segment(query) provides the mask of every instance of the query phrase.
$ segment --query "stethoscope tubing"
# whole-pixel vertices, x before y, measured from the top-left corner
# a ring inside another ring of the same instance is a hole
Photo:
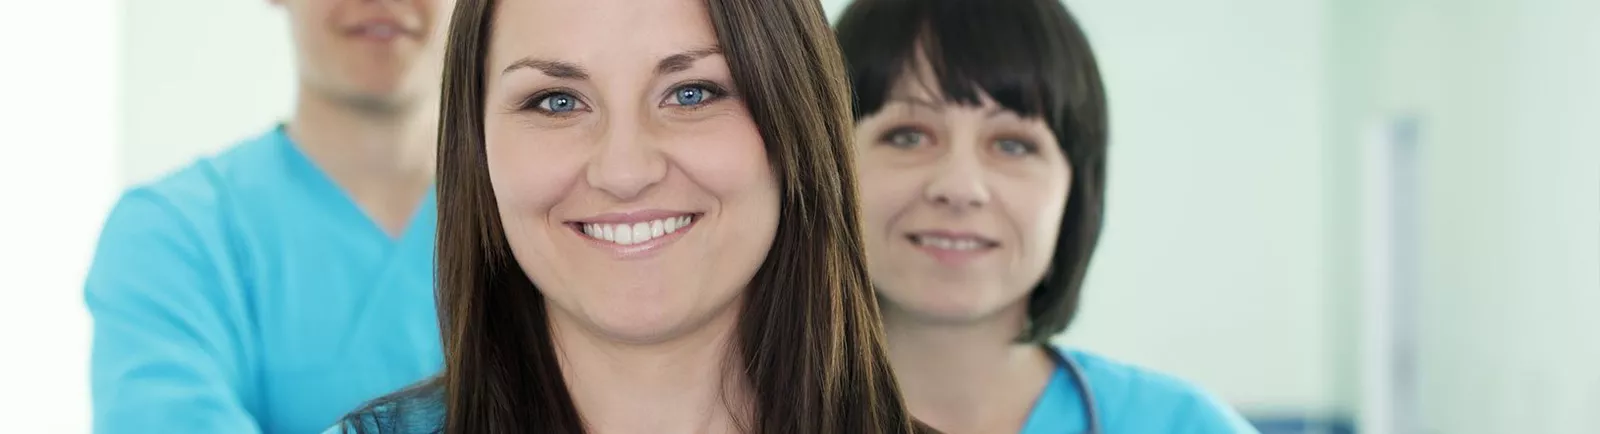
[[[1064,367],[1075,383],[1083,405],[1088,427],[1087,434],[1102,434],[1099,422],[1097,407],[1087,378],[1080,364],[1075,360],[1058,351],[1054,348],[1046,347],[1046,351],[1055,361],[1059,365]]]

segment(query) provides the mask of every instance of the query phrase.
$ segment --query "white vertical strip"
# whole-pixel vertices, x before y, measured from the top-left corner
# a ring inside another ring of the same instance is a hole
[[[1394,120],[1390,130],[1390,143],[1387,149],[1390,155],[1391,213],[1390,235],[1393,240],[1390,271],[1392,277],[1390,318],[1393,336],[1389,364],[1393,398],[1391,415],[1396,434],[1420,434],[1418,367],[1419,342],[1418,317],[1420,310],[1420,235],[1421,209],[1419,143],[1422,125],[1416,117],[1407,117]]]
[[[0,379],[0,409],[6,432],[55,433],[88,432],[90,418],[87,373],[90,322],[81,302],[83,280],[101,224],[116,193],[116,55],[114,47],[116,0],[10,1],[0,13],[0,51],[6,58],[0,70],[0,131],[5,133],[4,157],[0,157],[0,287]]]
[[[1417,150],[1419,126],[1414,118],[1400,117],[1375,124],[1366,134],[1361,144],[1361,165],[1365,170],[1361,177],[1362,291],[1359,321],[1361,340],[1361,393],[1359,431],[1364,434],[1416,434],[1416,387],[1417,237]]]
[[[1392,200],[1392,174],[1391,143],[1386,125],[1378,124],[1366,131],[1361,144],[1361,167],[1365,168],[1361,178],[1361,228],[1362,288],[1360,310],[1356,322],[1360,327],[1360,371],[1361,388],[1359,432],[1366,434],[1396,434],[1393,410],[1393,373],[1388,362],[1393,355],[1393,305],[1390,298],[1393,290],[1393,253]]]

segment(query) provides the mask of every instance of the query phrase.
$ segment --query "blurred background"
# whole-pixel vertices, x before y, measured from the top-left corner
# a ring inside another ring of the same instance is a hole
[[[1269,433],[1600,433],[1600,3],[1592,0],[1066,0],[1090,35],[1108,85],[1113,127],[1106,230],[1090,275],[1080,321],[1060,340],[1193,380],[1233,404]],[[265,129],[287,115],[292,103],[293,60],[283,13],[263,0],[77,0],[15,3],[0,15],[0,127],[10,138],[0,165],[0,345],[0,419],[14,432],[88,432],[88,318],[82,306],[82,282],[100,225],[117,193]],[[835,17],[849,1],[827,0],[823,5]]]

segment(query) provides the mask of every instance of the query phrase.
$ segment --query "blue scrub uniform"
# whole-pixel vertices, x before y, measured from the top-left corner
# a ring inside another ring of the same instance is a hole
[[[156,181],[125,192],[104,226],[86,285],[85,298],[94,323],[91,371],[95,433],[317,433],[362,403],[438,372],[442,359],[432,291],[435,224],[434,197],[430,192],[402,235],[394,238],[378,227],[338,186],[293,144],[281,126]]]
[[[1100,434],[1260,434],[1246,420],[1220,400],[1194,385],[1174,377],[1122,363],[1083,351],[1055,349],[1077,363],[1088,380],[1099,414]],[[1020,434],[1081,434],[1087,432],[1088,423],[1077,382],[1064,367],[1059,366],[1035,405]],[[379,407],[368,417],[355,422],[370,431],[379,430],[394,434],[420,434],[437,432],[444,418],[442,391],[432,389],[418,395]],[[322,434],[344,434],[344,426],[333,426]]]
[[[1075,361],[1081,366],[1099,413],[1102,433],[1178,434],[1217,434],[1258,433],[1238,413],[1216,398],[1198,387],[1175,377],[1122,363],[1087,352],[1057,348],[1062,355]],[[1037,401],[1021,434],[1056,434],[1081,433],[1088,429],[1087,415],[1077,382],[1064,367],[1059,367]]]

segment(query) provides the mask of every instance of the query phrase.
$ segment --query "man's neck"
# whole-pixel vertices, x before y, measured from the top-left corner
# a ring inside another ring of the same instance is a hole
[[[670,434],[717,434],[737,432],[738,420],[747,420],[749,396],[748,383],[742,376],[743,369],[730,365],[735,363],[733,340],[737,318],[736,312],[721,314],[697,330],[667,342],[645,344],[619,343],[583,330],[578,325],[557,319],[552,311],[552,333],[559,349],[564,375],[575,404],[595,434],[612,434],[648,432]]]
[[[1020,303],[990,318],[959,324],[918,321],[905,313],[885,308],[885,328],[891,362],[912,414],[932,427],[949,434],[1017,433],[1022,428],[1035,402],[1054,372],[1054,361],[1037,345],[1014,343],[1025,322],[1025,303]]]
[[[363,107],[336,99],[302,86],[294,114],[287,127],[291,140],[360,207],[374,223],[392,236],[398,236],[417,209],[433,179],[437,122],[436,107],[430,104],[409,104],[404,107]]]

